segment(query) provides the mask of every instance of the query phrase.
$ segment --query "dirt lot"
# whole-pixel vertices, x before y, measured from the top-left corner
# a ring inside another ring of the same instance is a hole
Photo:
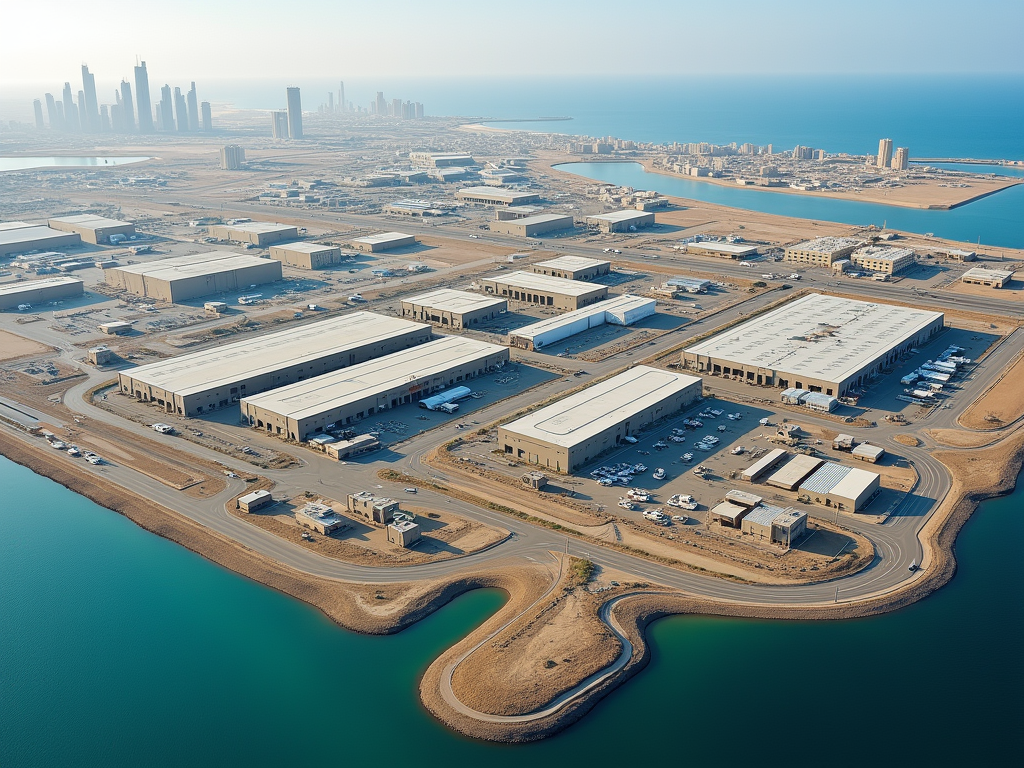
[[[27,356],[38,356],[51,352],[49,347],[5,330],[0,330],[0,361],[11,360]]]
[[[1020,356],[1003,374],[993,387],[983,394],[962,413],[958,422],[965,427],[976,430],[991,430],[1011,424],[1024,415],[1024,386],[1021,382],[1021,378],[1024,373],[1024,356]]]
[[[1012,280],[1004,287],[1000,289],[995,289],[986,286],[964,283],[959,278],[946,287],[946,289],[957,293],[982,296],[989,296],[1016,303],[1024,302],[1024,280]],[[999,263],[987,263],[981,266],[998,269],[1012,269],[1013,265],[1008,264],[1002,268]]]

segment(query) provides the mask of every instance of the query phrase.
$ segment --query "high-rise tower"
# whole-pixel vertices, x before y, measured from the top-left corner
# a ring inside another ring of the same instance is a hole
[[[46,93],[44,97],[46,102],[48,120],[50,129],[55,130],[62,129],[62,121],[58,113],[56,102],[52,94]]]
[[[288,87],[286,92],[287,94],[287,105],[288,125],[289,135],[291,139],[300,139],[303,137],[301,103],[300,90],[298,87]]]
[[[193,132],[198,132],[200,127],[199,109],[195,82],[192,80],[190,89],[187,95],[188,129]]]
[[[167,132],[174,132],[173,104],[173,99],[171,89],[168,83],[161,88],[160,112],[160,130]]]
[[[212,111],[210,102],[204,101],[200,104],[201,110],[201,130],[205,132],[210,132],[213,130],[212,125]]]
[[[887,168],[891,165],[893,143],[891,138],[884,138],[880,140],[877,159],[877,167],[882,168]]]
[[[87,65],[82,64],[82,73],[84,102],[80,101],[79,107],[80,119],[83,130],[100,131],[100,116],[94,75],[90,73]]]
[[[135,92],[138,108],[138,125],[140,133],[150,133],[154,131],[153,118],[153,111],[150,96],[148,77],[145,60],[134,68],[135,82]]]
[[[121,106],[122,109],[121,116],[122,125],[125,132],[135,132],[136,127],[132,91],[130,83],[123,79],[120,86]]]
[[[177,128],[179,133],[188,131],[188,123],[187,104],[185,96],[181,91],[179,87],[174,87],[174,105]]]
[[[64,122],[67,130],[72,131],[78,131],[80,127],[78,117],[78,111],[75,105],[71,87],[69,82],[65,82],[63,93]]]
[[[344,83],[345,82],[341,81],[339,90],[338,111],[343,113],[347,111],[345,96],[345,90]]]
[[[43,116],[42,103],[40,99],[34,99],[33,105],[36,128],[40,130],[44,129],[45,125]]]

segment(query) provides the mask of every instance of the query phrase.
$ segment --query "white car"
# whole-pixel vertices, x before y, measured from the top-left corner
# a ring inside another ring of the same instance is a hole
[[[170,425],[161,423],[152,424],[152,428],[156,431],[161,434],[170,434],[174,432],[174,427]]]
[[[666,471],[662,468],[658,468],[653,472],[652,476],[654,480],[663,480],[666,476]]]
[[[639,441],[636,438],[628,435],[622,437],[623,441],[631,444],[635,444]]]

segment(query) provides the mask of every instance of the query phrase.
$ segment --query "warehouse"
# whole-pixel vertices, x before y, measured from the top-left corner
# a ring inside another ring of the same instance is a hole
[[[507,310],[507,300],[464,291],[449,289],[439,289],[402,300],[402,316],[457,329],[467,328],[494,319]]]
[[[700,294],[707,293],[710,289],[712,285],[712,281],[703,279],[684,277],[677,277],[668,280],[664,283],[664,287],[681,289],[688,293],[695,294]]]
[[[273,505],[274,501],[271,492],[263,489],[258,489],[238,498],[237,503],[237,507],[242,511],[246,513],[251,513]]]
[[[876,473],[861,469],[848,467],[830,462],[827,462],[799,485],[799,493],[808,496],[812,502],[855,512],[864,508],[880,491],[880,476]]]
[[[109,321],[98,325],[98,330],[107,335],[125,335],[130,334],[134,329],[131,321]]]
[[[780,395],[781,402],[792,405],[800,405],[816,411],[828,413],[838,408],[839,403],[836,397],[818,392],[813,392],[805,389],[787,388]]]
[[[522,271],[518,271],[484,278],[480,282],[486,292],[512,300],[552,307],[559,310],[576,310],[607,298],[607,288],[601,285],[553,277]]]
[[[766,484],[786,490],[795,490],[803,480],[823,464],[824,460],[803,454],[796,454],[785,464],[766,480]]]
[[[535,273],[571,280],[590,280],[596,277],[609,274],[611,267],[611,261],[600,260],[576,256],[562,256],[557,258],[529,265],[529,270]]]
[[[794,543],[800,540],[807,532],[807,514],[793,509],[763,504],[754,508],[743,518],[740,526],[743,534],[748,535],[757,540],[781,545],[787,549]]]
[[[727,242],[710,241],[692,242],[675,247],[689,253],[693,253],[701,255],[710,255],[723,258],[740,259],[758,255],[758,249],[756,245],[739,244]]]
[[[441,168],[450,167],[460,167],[471,166],[475,164],[475,160],[471,155],[459,154],[447,154],[422,151],[409,152],[410,162],[421,167]]]
[[[82,280],[62,276],[35,280],[29,280],[12,283],[0,284],[0,310],[16,308],[22,305],[44,304],[82,296],[84,284]]]
[[[321,269],[340,264],[342,260],[340,248],[331,245],[303,242],[298,242],[272,246],[269,252],[270,258],[291,266],[304,269]]]
[[[347,368],[242,399],[242,414],[251,426],[296,440],[304,441],[334,424],[341,426],[420,399],[439,389],[480,376],[508,362],[510,354],[506,348],[467,338],[451,336],[416,346],[410,349],[376,358]]]
[[[82,214],[49,219],[48,223],[51,228],[65,232],[77,233],[83,241],[95,244],[110,243],[110,235],[121,235],[125,238],[135,236],[136,232],[134,224],[90,214]]]
[[[755,482],[766,473],[779,465],[789,454],[783,449],[773,449],[757,461],[742,472],[741,478],[749,482]]]
[[[621,295],[592,305],[532,324],[511,332],[509,336],[509,345],[528,350],[538,350],[595,327],[606,324],[628,326],[644,318],[654,315],[656,308],[656,300],[629,295]]]
[[[367,312],[355,312],[343,316],[307,324],[255,338],[227,344],[119,372],[119,388],[122,393],[159,406],[168,412],[192,417],[229,405],[244,396],[261,392],[396,352],[430,340],[430,326]]]
[[[456,199],[465,202],[505,207],[525,205],[540,201],[540,194],[531,192],[522,192],[492,187],[478,186],[461,189],[455,195]]]
[[[640,365],[598,383],[498,428],[498,446],[510,457],[561,472],[574,472],[603,453],[622,444],[623,438],[690,405],[702,396],[702,384],[699,378]]]
[[[234,224],[217,225],[209,227],[210,235],[218,239],[264,247],[273,243],[298,239],[298,227],[283,224],[267,222],[241,222]]]
[[[836,397],[846,396],[851,389],[862,386],[909,351],[926,343],[943,329],[944,317],[941,313],[812,293],[715,335],[682,351],[683,368],[710,374],[738,377],[752,384],[801,389]]]
[[[498,208],[495,212],[495,221],[506,221],[527,218],[541,213],[545,210],[541,206],[527,205],[517,205],[502,208]]]
[[[962,282],[966,284],[974,284],[986,286],[994,288],[1003,288],[1012,280],[1014,273],[1010,271],[976,267],[966,271],[961,278]]]
[[[35,251],[52,250],[60,248],[77,246],[81,244],[81,238],[77,233],[62,232],[43,225],[32,225],[21,222],[8,222],[0,224],[0,257],[23,254]]]
[[[237,290],[282,279],[281,262],[227,251],[212,251],[163,259],[146,263],[106,269],[103,277],[108,285],[126,290],[137,295],[175,303],[218,293]]]
[[[917,262],[913,249],[881,246],[869,246],[855,250],[850,259],[853,265],[862,270],[878,274],[894,275],[912,266]]]
[[[628,232],[655,224],[655,213],[627,209],[603,214],[591,215],[586,217],[586,225],[595,226],[603,233]]]
[[[884,448],[867,443],[862,443],[851,449],[851,457],[874,464],[881,460],[885,453]]]
[[[574,229],[574,221],[572,216],[553,214],[540,214],[523,218],[503,221],[494,221],[489,224],[490,231],[522,237],[532,237],[548,233]]]
[[[373,253],[386,251],[416,244],[415,236],[398,232],[387,232],[353,239],[349,244],[354,248],[360,251]]]
[[[830,267],[838,260],[847,258],[864,243],[856,238],[820,237],[815,239],[797,244],[786,248],[783,261],[802,264],[808,266],[819,266]]]

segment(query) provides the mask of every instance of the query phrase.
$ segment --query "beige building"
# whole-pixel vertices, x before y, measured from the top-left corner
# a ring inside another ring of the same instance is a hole
[[[882,168],[889,168],[891,164],[892,159],[893,143],[891,138],[884,138],[879,140],[879,147],[876,162],[877,167]]]
[[[1004,288],[1013,278],[1015,272],[1003,270],[976,267],[966,271],[961,278],[962,282],[966,284],[974,284],[986,286],[994,288]]]
[[[472,187],[459,190],[455,195],[456,199],[465,202],[504,207],[524,205],[540,201],[540,194],[529,192],[523,192],[493,187],[483,186],[481,187]]]
[[[611,261],[593,259],[576,256],[562,256],[557,258],[529,265],[528,269],[534,273],[572,280],[590,280],[596,277],[609,274],[611,267]]]
[[[270,246],[270,258],[291,266],[304,269],[321,269],[340,264],[342,260],[340,247],[316,243],[299,242]]]
[[[576,310],[607,298],[607,287],[586,282],[555,277],[523,271],[518,271],[481,278],[480,282],[485,292],[508,300],[541,305],[565,311]]]
[[[108,347],[102,345],[88,349],[87,358],[90,363],[96,366],[100,366],[114,363],[117,359],[115,353]]]
[[[0,224],[0,257],[27,253],[34,251],[47,251],[67,247],[73,247],[81,244],[81,236],[76,232],[69,232],[57,230],[47,226],[37,225],[32,225],[22,222],[5,222]]]
[[[507,310],[507,300],[464,291],[449,289],[439,289],[402,300],[402,317],[417,320],[455,329],[469,328],[483,322],[494,319]]]
[[[53,302],[83,296],[84,286],[83,280],[62,276],[0,284],[0,310],[13,309],[23,304],[34,305],[41,305]]]
[[[862,245],[862,241],[852,238],[830,237],[821,237],[790,246],[785,249],[784,261],[809,266],[818,266],[831,267],[835,261],[849,257],[856,249]]]
[[[95,244],[101,244],[110,243],[110,235],[123,235],[127,237],[136,234],[135,226],[131,223],[107,218],[90,214],[82,214],[49,219],[48,225],[52,228],[60,231],[77,233],[83,241]]]
[[[850,258],[853,265],[859,269],[879,274],[894,275],[912,266],[916,263],[915,253],[912,249],[882,246],[869,246],[856,250]]]
[[[752,509],[742,519],[740,527],[743,534],[750,536],[753,540],[780,545],[787,549],[806,535],[807,529],[808,515],[792,508],[785,508],[764,504],[760,504]]]
[[[334,509],[321,501],[307,503],[293,514],[297,523],[302,527],[314,530],[326,536],[347,526],[349,522],[346,518],[336,513]]]
[[[640,365],[596,384],[498,428],[498,448],[511,458],[564,473],[575,472],[600,455],[623,444],[623,438],[690,405],[702,395],[702,383],[700,378]]]
[[[626,209],[602,214],[591,215],[586,217],[586,225],[595,226],[603,233],[627,232],[653,225],[655,221],[655,214],[643,211]]]
[[[410,547],[421,539],[421,535],[420,526],[413,521],[404,519],[402,520],[397,520],[387,526],[387,535],[388,541],[401,547],[406,548]]]
[[[231,405],[243,397],[357,364],[427,342],[431,336],[430,326],[361,311],[284,330],[128,369],[118,374],[120,392],[156,405],[171,413],[192,417]]]
[[[273,505],[274,501],[271,492],[266,490],[260,489],[242,496],[237,500],[237,505],[240,510],[246,513],[251,513],[260,509]]]
[[[880,492],[880,476],[876,473],[861,469],[849,467],[831,462],[826,462],[800,484],[798,491],[801,495],[809,497],[811,502],[854,512],[862,510]]]
[[[574,229],[574,221],[572,216],[553,214],[540,214],[518,219],[499,221],[492,221],[489,225],[490,231],[522,237],[532,237],[554,232]]]
[[[98,325],[98,330],[107,335],[125,335],[133,332],[133,326],[131,322],[125,321],[109,321]]]
[[[371,521],[382,525],[388,523],[399,510],[399,502],[391,498],[375,496],[372,492],[362,491],[355,493],[349,494],[347,498],[347,506],[349,511],[363,516]]]
[[[276,261],[228,251],[212,251],[163,259],[139,264],[115,267],[104,271],[104,280],[108,285],[126,290],[136,295],[176,303],[218,293],[245,289],[252,285],[264,284],[282,279],[281,264]]]
[[[382,356],[347,368],[241,399],[242,417],[253,427],[294,440],[303,441],[329,430],[332,425],[348,425],[429,396],[438,390],[477,378],[508,362],[510,353],[507,348],[463,337],[447,336],[403,351]]]
[[[909,149],[906,147],[898,147],[893,155],[891,168],[895,170],[907,170],[909,166]]]
[[[376,253],[417,244],[415,236],[398,232],[388,232],[352,239],[350,245],[358,251]]]
[[[209,227],[210,236],[223,240],[265,247],[273,243],[299,239],[298,230],[296,226],[267,222],[241,222],[235,224],[215,225]]]

